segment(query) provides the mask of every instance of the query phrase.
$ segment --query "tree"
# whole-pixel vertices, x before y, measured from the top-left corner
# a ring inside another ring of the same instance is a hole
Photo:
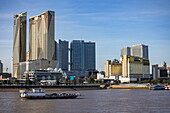
[[[58,86],[60,83],[60,82],[57,78],[56,83]]]
[[[85,81],[81,78],[79,78],[75,80],[77,81],[75,82],[79,83],[83,83]]]
[[[157,83],[162,83],[163,79],[159,78],[158,78],[154,81]]]
[[[90,83],[94,83],[96,78],[97,78],[97,75],[91,75],[88,79],[87,81]]]
[[[102,71],[100,72],[102,76],[103,74],[105,77],[105,71]]]
[[[163,84],[167,83],[167,80],[165,79],[163,80],[162,81]]]
[[[19,84],[19,80],[14,80],[14,84]]]
[[[170,80],[169,78],[166,82],[169,84],[170,84]]]
[[[2,80],[2,84],[7,84],[8,83],[7,80]]]
[[[25,83],[27,84],[31,84],[32,82],[31,83],[30,79],[27,79]]]
[[[153,84],[157,82],[155,80],[151,80],[151,84],[152,82]]]

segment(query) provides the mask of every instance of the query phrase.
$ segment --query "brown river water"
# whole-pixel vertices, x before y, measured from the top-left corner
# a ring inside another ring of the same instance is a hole
[[[21,99],[18,92],[0,92],[0,113],[170,113],[170,90],[162,90],[158,91],[139,89],[105,89],[103,90],[84,90],[78,91],[83,95],[75,99],[25,99]],[[47,93],[53,93],[49,91],[48,91]],[[71,91],[64,91],[67,92],[73,92]],[[60,92],[62,91],[57,91]]]

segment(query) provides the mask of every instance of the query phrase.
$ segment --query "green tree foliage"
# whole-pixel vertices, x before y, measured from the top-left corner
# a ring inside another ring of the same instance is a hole
[[[88,83],[95,83],[95,79],[97,78],[97,75],[92,75],[87,79]]]
[[[103,74],[105,77],[105,71],[102,71],[100,72],[102,76]]]
[[[6,80],[2,80],[2,84],[7,84],[9,82]]]
[[[14,84],[19,84],[19,80],[14,80]]]
[[[76,81],[76,83],[83,83],[85,81],[81,78],[77,78]]]
[[[27,79],[25,83],[27,84],[31,84],[33,83],[29,80],[31,79]]]

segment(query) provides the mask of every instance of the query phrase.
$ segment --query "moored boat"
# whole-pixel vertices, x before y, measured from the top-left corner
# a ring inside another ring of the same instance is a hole
[[[21,98],[36,99],[73,99],[79,97],[77,96],[81,96],[81,94],[79,93],[57,93],[47,94],[40,88],[34,88],[30,91],[20,90],[20,96]]]
[[[165,88],[165,87],[160,85],[156,85],[154,86],[150,86],[149,89],[152,90],[164,90]]]
[[[166,85],[165,88],[166,90],[170,90],[170,85]]]

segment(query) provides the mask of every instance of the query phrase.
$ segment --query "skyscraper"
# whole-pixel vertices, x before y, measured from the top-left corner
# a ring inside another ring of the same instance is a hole
[[[53,11],[47,11],[37,16],[35,16],[29,19],[29,52],[29,59],[32,60],[46,59],[47,60],[50,62],[53,60],[55,60],[55,55],[54,48],[55,50],[54,33],[54,16],[55,12]]]
[[[132,45],[131,48],[131,56],[134,56],[139,57],[144,59],[148,59],[148,46],[146,45],[141,44],[139,45]]]
[[[0,59],[0,73],[3,73],[3,64]]]
[[[71,43],[71,47],[70,58],[71,66],[70,64],[70,69],[73,71],[84,71],[85,69],[85,51],[84,46],[85,48],[84,44],[84,41],[82,40],[73,40]]]
[[[96,61],[95,60],[95,43],[93,42],[84,42],[84,40],[74,40],[71,42],[71,46],[70,59],[71,65],[70,67],[72,71],[95,71],[95,67],[96,69],[95,65]]]
[[[13,49],[13,77],[17,77],[17,79],[20,73],[20,68],[19,63],[25,61],[26,61],[26,24],[27,14],[26,12],[24,13],[14,15],[14,34]]]
[[[58,68],[60,68],[64,71],[68,71],[68,61],[69,59],[68,54],[69,50],[68,52],[69,48],[69,42],[64,40],[65,41],[59,40],[58,39],[57,50],[57,58],[58,62],[57,60],[58,64]]]
[[[95,71],[96,68],[95,63],[96,65],[95,60],[95,43],[93,42],[85,42],[85,70],[90,71]]]

